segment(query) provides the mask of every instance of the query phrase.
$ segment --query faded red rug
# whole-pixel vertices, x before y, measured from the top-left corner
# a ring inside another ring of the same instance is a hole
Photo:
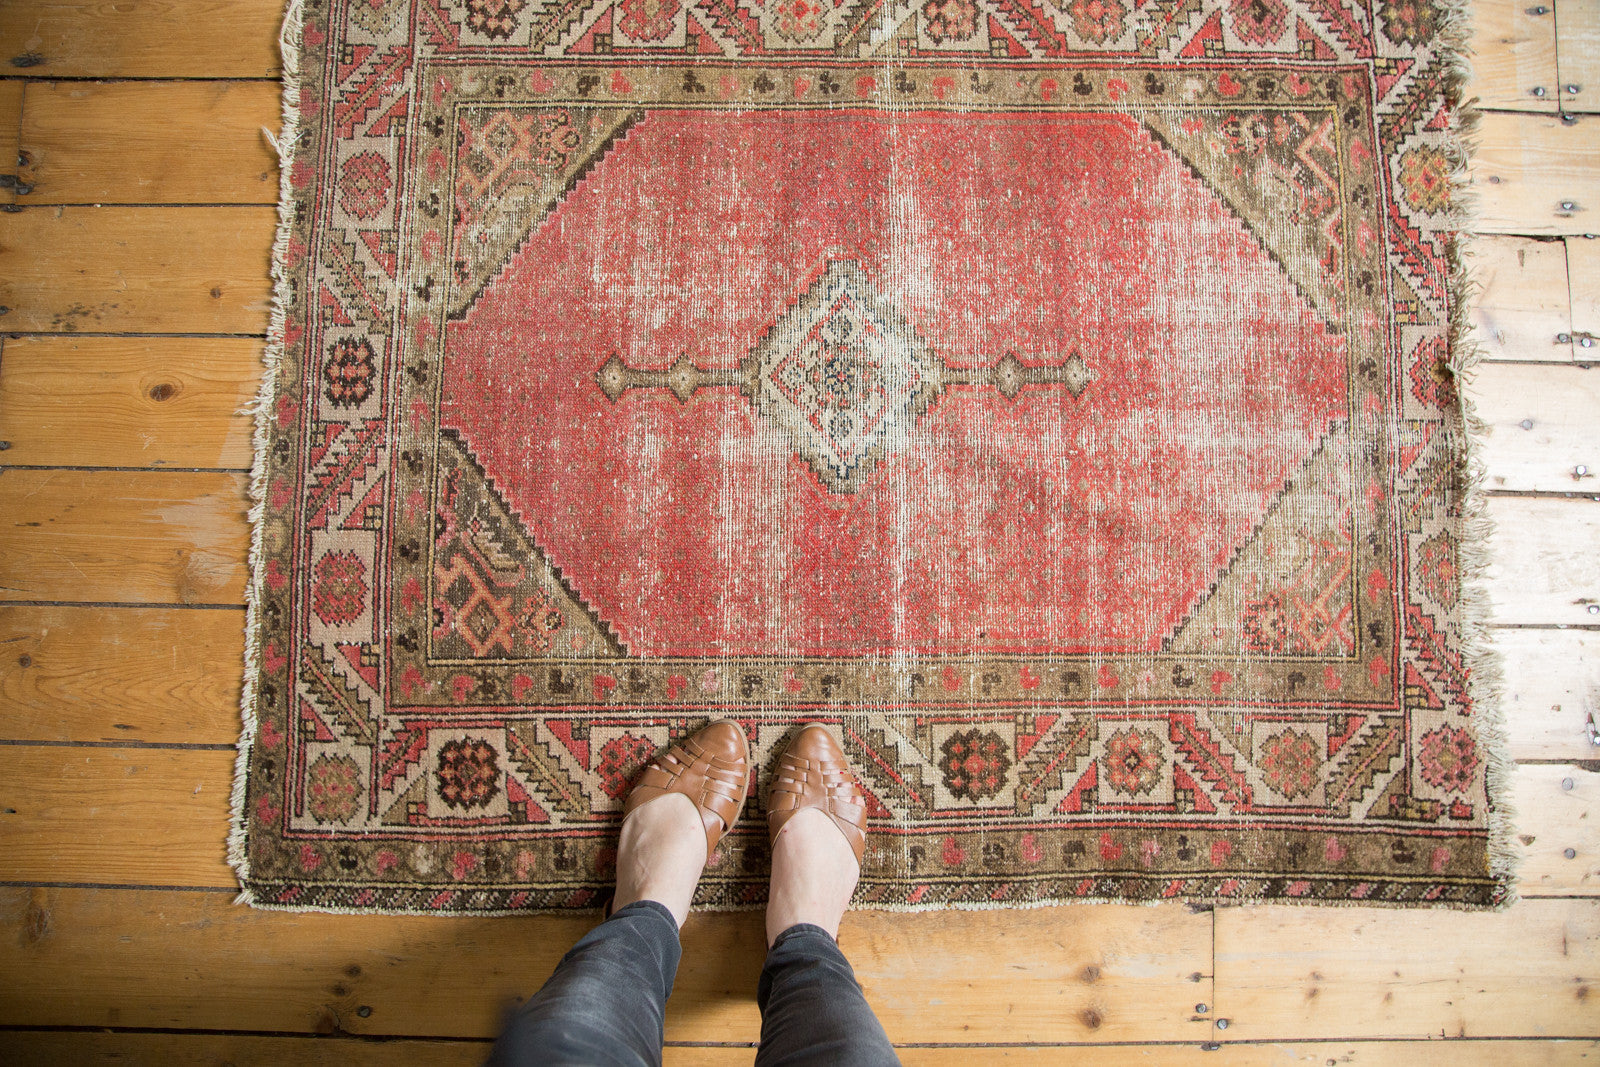
[[[594,906],[610,885],[622,799],[653,751],[718,716],[747,728],[759,771],[746,817],[715,856],[701,890],[707,907],[758,905],[765,891],[764,771],[797,721],[836,723],[870,800],[873,832],[857,902],[880,907],[1012,906],[1075,900],[1293,900],[1486,906],[1508,894],[1499,741],[1479,644],[1468,432],[1456,389],[1453,175],[1460,127],[1447,13],[1429,0],[929,0],[919,6],[868,0],[332,0],[289,13],[284,198],[272,367],[262,405],[250,661],[232,854],[250,901],[274,907],[466,912]]]

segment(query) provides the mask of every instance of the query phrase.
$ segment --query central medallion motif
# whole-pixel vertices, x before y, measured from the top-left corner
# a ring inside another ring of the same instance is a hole
[[[789,434],[797,453],[831,491],[856,492],[881,461],[903,451],[911,429],[940,393],[943,364],[890,303],[882,298],[856,264],[836,261],[777,321],[744,361],[742,390],[752,397],[758,411]]]
[[[794,303],[782,313],[736,369],[700,368],[684,353],[666,371],[631,367],[614,353],[595,375],[600,390],[615,403],[630,389],[668,389],[684,404],[700,389],[734,387],[751,400],[757,412],[785,431],[794,449],[828,490],[845,494],[858,492],[880,464],[903,451],[916,424],[948,386],[991,386],[1013,401],[1026,386],[1062,386],[1076,400],[1095,377],[1076,350],[1062,363],[1024,363],[1009,351],[1002,357],[968,357],[977,365],[953,364],[932,349],[854,261],[834,260]]]

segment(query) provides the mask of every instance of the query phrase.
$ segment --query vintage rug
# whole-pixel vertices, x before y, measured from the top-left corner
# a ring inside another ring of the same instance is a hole
[[[610,886],[620,808],[634,775],[657,748],[719,716],[745,725],[760,769],[745,819],[716,855],[701,889],[707,907],[759,905],[769,868],[760,795],[792,723],[836,723],[870,798],[873,831],[858,902],[879,907],[1015,906],[1074,900],[1283,900],[1493,906],[1508,896],[1502,752],[1481,641],[1469,424],[1457,394],[1459,107],[1455,16],[1433,0],[308,0],[288,15],[284,194],[270,378],[262,398],[246,714],[231,852],[249,901],[272,907],[467,912],[595,906]]]

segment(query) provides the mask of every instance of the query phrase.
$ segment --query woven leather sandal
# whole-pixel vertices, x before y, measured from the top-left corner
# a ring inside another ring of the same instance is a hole
[[[819,724],[809,724],[801,729],[782,753],[768,800],[769,836],[774,844],[783,826],[801,809],[815,807],[827,814],[845,837],[859,863],[864,855],[866,839],[866,808],[863,795],[853,776],[841,746],[828,729]]]
[[[701,817],[706,835],[708,860],[715,846],[737,821],[748,791],[748,743],[743,729],[731,720],[717,720],[653,759],[630,794],[624,808],[624,818],[638,807],[671,793],[682,793],[694,803]]]

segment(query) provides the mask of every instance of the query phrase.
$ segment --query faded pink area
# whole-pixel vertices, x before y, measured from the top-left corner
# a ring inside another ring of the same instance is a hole
[[[459,430],[554,563],[636,655],[1151,650],[1179,623],[1345,405],[1345,341],[1329,333],[1254,239],[1176,158],[1125,118],[1098,116],[877,116],[822,112],[732,115],[682,111],[649,113],[541,226],[463,322],[450,326],[442,424]],[[704,390],[684,406],[663,389],[606,400],[594,373],[615,352],[630,366],[666,368],[683,352],[703,367],[734,367],[831,258],[852,258],[947,361],[989,364],[1010,350],[1025,362],[1058,362],[1078,349],[1097,377],[1077,401],[1063,388],[1028,388],[1013,402],[990,387],[952,387],[916,426],[908,446],[855,495],[832,494],[736,389]]]

